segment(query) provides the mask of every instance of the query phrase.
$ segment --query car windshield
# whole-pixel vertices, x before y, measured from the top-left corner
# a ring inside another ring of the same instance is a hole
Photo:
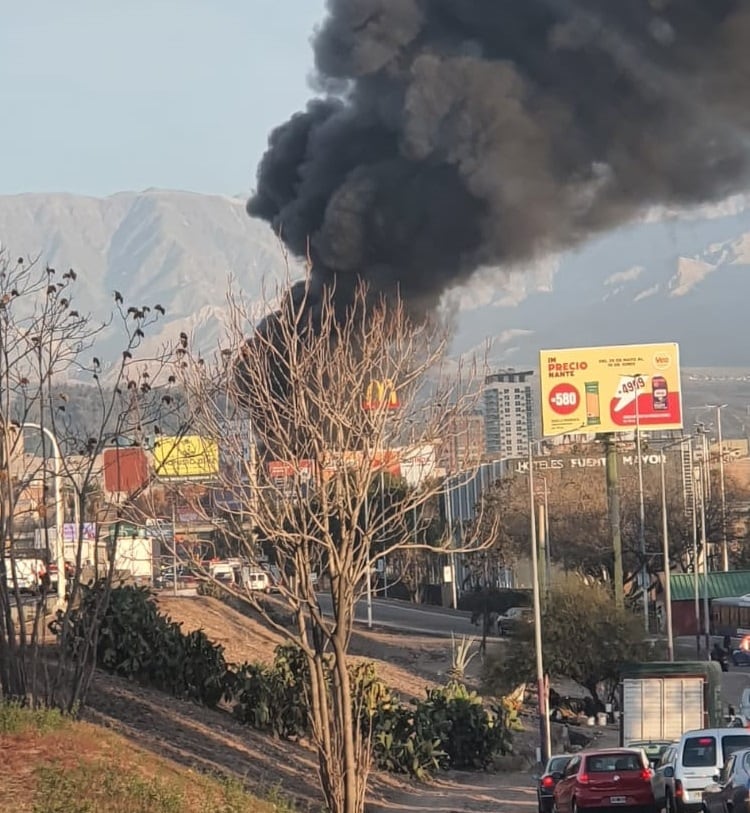
[[[570,759],[570,757],[566,756],[564,757],[556,757],[551,759],[548,763],[546,773],[549,774],[558,773],[556,772],[562,773]]]
[[[639,757],[636,753],[612,753],[610,754],[599,754],[587,757],[586,764],[586,771],[590,773],[602,773],[618,771],[636,771],[641,770],[643,766]]]

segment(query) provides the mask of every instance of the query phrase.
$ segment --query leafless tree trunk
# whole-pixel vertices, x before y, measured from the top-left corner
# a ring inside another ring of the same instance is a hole
[[[160,358],[133,358],[147,331],[161,311],[145,306],[126,308],[118,292],[108,324],[99,322],[75,309],[76,272],[63,272],[21,259],[14,263],[4,254],[0,258],[0,520],[3,545],[0,567],[0,685],[1,698],[57,706],[69,711],[83,704],[93,670],[98,613],[88,639],[70,647],[67,621],[78,605],[86,573],[82,556],[84,527],[108,512],[109,500],[101,489],[102,453],[112,440],[128,434],[135,442],[142,439],[144,429],[162,410],[166,389],[155,389],[154,368],[163,369]],[[97,357],[96,343],[103,339],[105,328],[120,328],[121,354],[113,365],[103,364]],[[30,599],[21,592],[21,568],[38,570],[44,568],[38,595]],[[96,576],[112,582],[117,543],[107,546]],[[51,571],[57,568],[56,620],[57,638],[49,636]],[[71,388],[86,387],[87,416],[71,414]],[[75,525],[73,550],[60,555],[65,546],[63,528]],[[115,512],[120,517],[137,493],[121,493]],[[76,512],[66,523],[65,494],[72,494]],[[89,504],[94,492],[99,497]]]
[[[303,651],[309,664],[312,738],[318,752],[321,786],[331,813],[358,813],[363,810],[370,760],[370,740],[356,716],[348,658],[356,604],[366,591],[377,561],[435,547],[413,537],[413,518],[444,488],[436,463],[438,445],[474,399],[473,370],[458,369],[450,376],[440,367],[446,340],[434,326],[410,322],[399,301],[386,303],[359,287],[348,310],[343,314],[328,291],[319,300],[282,298],[280,308],[256,330],[242,302],[230,296],[231,315],[226,348],[213,360],[186,355],[180,367],[195,432],[221,448],[221,466],[215,480],[217,515],[211,517],[226,534],[248,569],[268,568],[277,576],[278,602],[295,621],[292,627],[284,625],[260,594],[246,588],[234,591]],[[384,470],[392,474],[397,464],[405,481],[399,500],[372,499]],[[475,546],[473,538],[460,541],[456,553]],[[440,546],[444,552],[449,543],[445,536]]]

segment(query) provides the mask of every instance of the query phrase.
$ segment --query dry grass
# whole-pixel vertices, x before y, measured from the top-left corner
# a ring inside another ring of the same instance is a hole
[[[365,660],[374,662],[379,677],[405,699],[423,697],[426,690],[445,683],[451,663],[451,645],[449,640],[359,628],[352,639],[351,652],[353,662]],[[275,648],[283,641],[279,634],[267,628],[260,620],[241,613],[219,600],[205,596],[181,597],[160,594],[157,598],[160,610],[176,621],[182,622],[184,630],[203,629],[211,640],[224,646],[226,658],[232,663],[257,662],[269,663],[273,658]]]
[[[75,722],[54,712],[31,712],[14,707],[0,706],[0,793],[3,809],[26,813],[268,813],[293,809],[277,794],[263,801],[246,793],[239,781],[219,779],[196,772],[142,749],[115,733],[84,722]]]

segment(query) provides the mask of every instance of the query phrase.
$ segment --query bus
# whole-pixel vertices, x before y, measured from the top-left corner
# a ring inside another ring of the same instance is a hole
[[[742,638],[750,633],[750,593],[742,596],[713,599],[711,603],[711,625],[713,634],[735,638]]]

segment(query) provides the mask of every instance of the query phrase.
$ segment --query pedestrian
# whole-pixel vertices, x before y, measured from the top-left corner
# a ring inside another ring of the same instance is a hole
[[[719,663],[723,672],[728,672],[728,667],[726,655],[724,650],[720,647],[718,643],[715,643],[711,652],[711,660],[715,661]]]

